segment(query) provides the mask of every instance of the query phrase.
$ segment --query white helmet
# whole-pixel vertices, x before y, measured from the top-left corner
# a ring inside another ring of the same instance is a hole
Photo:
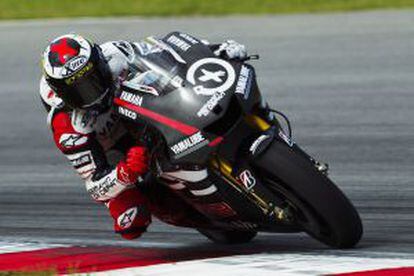
[[[58,96],[69,106],[73,108],[93,108],[100,104],[109,96],[112,85],[112,77],[107,63],[99,46],[76,34],[67,34],[54,39],[46,49],[43,55],[43,67],[46,81]]]

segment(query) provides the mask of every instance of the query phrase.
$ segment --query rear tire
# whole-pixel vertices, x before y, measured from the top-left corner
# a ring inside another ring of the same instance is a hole
[[[201,229],[197,229],[198,231],[212,241],[219,244],[240,244],[249,242],[257,235],[257,231],[251,231],[229,230],[219,230],[203,229],[199,228]]]
[[[285,143],[278,140],[274,140],[267,150],[254,160],[254,164],[258,171],[256,175],[264,175],[264,181],[270,189],[285,196],[287,200],[298,210],[298,216],[303,218],[301,225],[307,233],[322,242],[330,246],[337,248],[350,248],[355,246],[361,238],[363,230],[362,224],[359,216],[355,208],[342,192],[338,189],[332,181],[318,171],[316,169],[310,160],[300,153],[300,149],[295,145],[291,148]]]

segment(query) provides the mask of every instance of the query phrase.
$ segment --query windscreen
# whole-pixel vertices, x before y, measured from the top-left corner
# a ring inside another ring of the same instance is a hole
[[[183,79],[178,75],[185,67],[185,65],[176,59],[170,50],[157,47],[153,51],[145,55],[139,55],[139,58],[135,59],[133,66],[136,70],[131,73],[129,80],[134,82],[156,92],[159,95],[164,95],[182,86]]]

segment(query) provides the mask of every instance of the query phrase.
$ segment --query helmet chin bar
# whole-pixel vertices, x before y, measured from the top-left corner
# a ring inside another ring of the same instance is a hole
[[[112,86],[105,91],[101,97],[91,104],[82,107],[81,109],[83,109],[89,112],[97,114],[101,114],[109,110],[112,105],[112,103],[114,96],[115,86]]]
[[[102,77],[102,81],[106,83],[107,89],[103,92],[101,96],[93,102],[89,104],[83,106],[80,108],[89,111],[93,111],[98,113],[102,113],[106,111],[110,108],[113,97],[116,87],[112,81],[112,75],[110,71],[106,60],[102,52],[101,47],[97,44],[93,44],[92,49],[92,58],[96,60],[95,64]]]

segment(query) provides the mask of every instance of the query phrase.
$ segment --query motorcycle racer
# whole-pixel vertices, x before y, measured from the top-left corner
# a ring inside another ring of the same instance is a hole
[[[141,193],[139,184],[142,183],[148,168],[149,159],[145,145],[133,139],[124,124],[111,108],[113,96],[132,69],[134,60],[146,55],[158,55],[160,48],[169,47],[166,41],[173,43],[179,48],[195,42],[208,43],[207,41],[201,41],[186,33],[174,32],[160,39],[152,37],[138,42],[112,41],[98,45],[77,34],[67,34],[54,39],[47,47],[43,54],[43,75],[40,81],[40,92],[41,100],[48,112],[48,123],[51,128],[55,144],[68,159],[85,183],[86,189],[96,202],[105,204],[114,220],[114,231],[126,239],[133,239],[143,235],[151,221],[147,198]],[[216,56],[227,59],[244,59],[247,55],[245,46],[234,41],[230,40],[220,44],[209,45]]]

